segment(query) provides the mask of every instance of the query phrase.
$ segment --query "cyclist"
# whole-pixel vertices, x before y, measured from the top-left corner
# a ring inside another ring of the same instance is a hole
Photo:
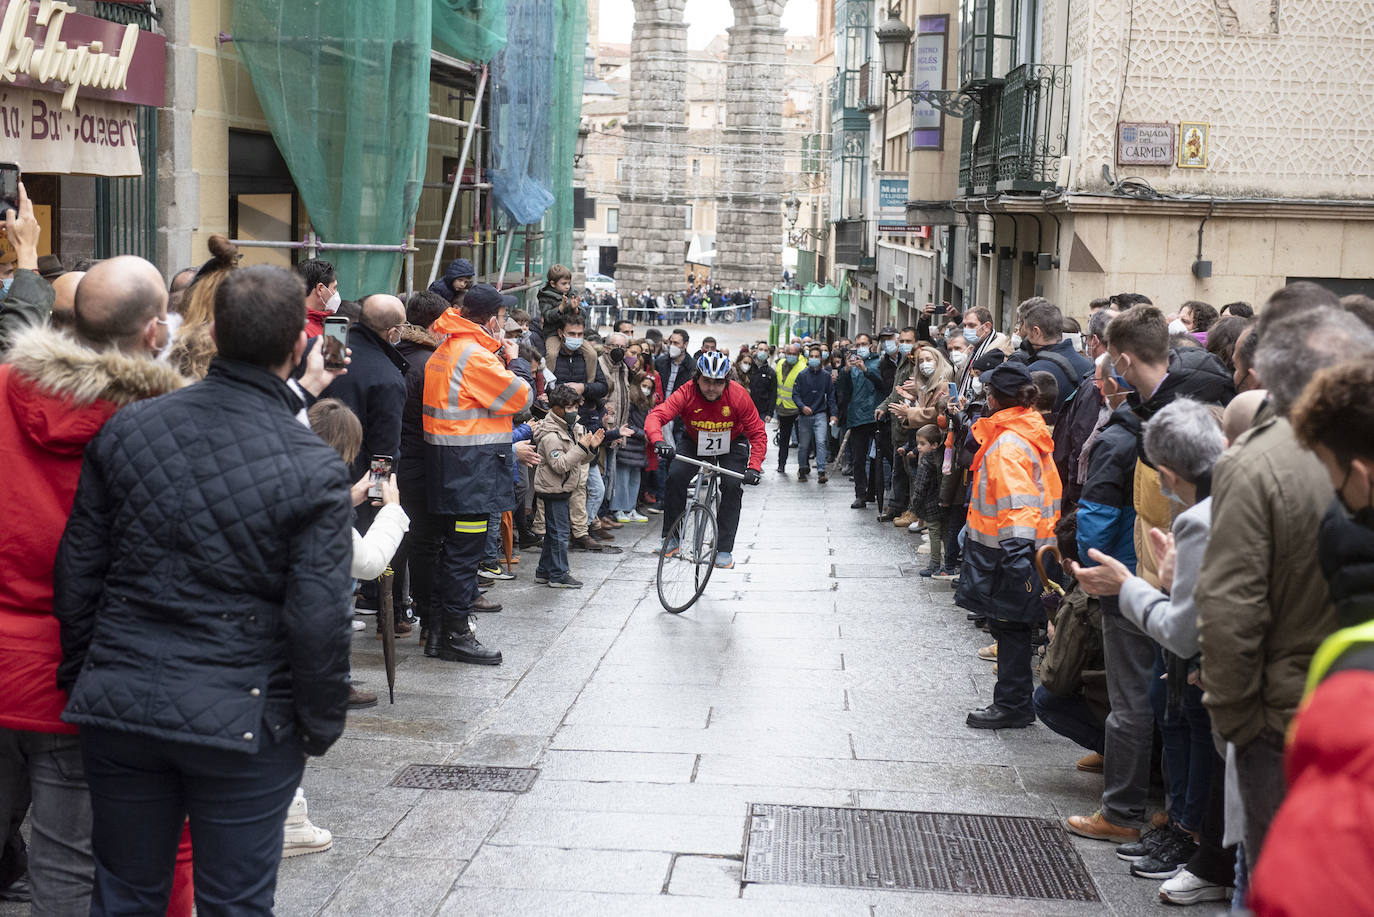
[[[744,475],[743,484],[758,485],[767,447],[767,432],[747,388],[728,378],[731,362],[723,351],[703,352],[697,361],[697,376],[676,389],[670,398],[649,413],[645,425],[647,437],[662,461],[669,462],[676,453],[699,459],[715,458],[722,467]],[[715,567],[726,569],[733,567],[732,551],[742,503],[740,479],[721,475],[722,496],[717,521],[719,535]],[[681,461],[669,466],[666,488],[663,537],[667,540],[685,507],[688,485],[697,468]],[[677,419],[676,447],[664,439],[663,426]],[[677,545],[665,544],[663,550],[672,551]]]

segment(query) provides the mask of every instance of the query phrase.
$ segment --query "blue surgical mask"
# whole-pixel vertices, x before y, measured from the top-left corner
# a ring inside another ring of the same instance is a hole
[[[856,348],[856,355],[861,359],[868,359],[870,352],[870,348],[867,346],[860,346]]]
[[[908,355],[913,351],[915,346],[914,343],[905,342],[901,342],[898,347],[902,355]]]
[[[898,342],[891,340],[883,341],[883,349],[886,355],[890,355],[896,353],[898,350]]]
[[[830,355],[828,349],[822,349],[821,354],[822,352],[822,359],[827,359]]]
[[[578,350],[583,346],[584,340],[582,337],[569,336],[565,338],[565,345],[570,350]]]
[[[788,354],[784,358],[785,362],[789,365],[794,364],[798,361],[798,355]]]
[[[814,370],[819,368],[821,363],[820,358],[810,357],[807,362],[809,368]]]
[[[765,361],[768,359],[768,355],[767,351],[763,350],[756,351],[757,358],[761,361]]]
[[[13,275],[0,280],[0,299],[3,299],[7,297],[13,282]]]
[[[974,345],[978,343],[978,335],[975,329],[963,328],[963,334],[965,339],[970,345]]]

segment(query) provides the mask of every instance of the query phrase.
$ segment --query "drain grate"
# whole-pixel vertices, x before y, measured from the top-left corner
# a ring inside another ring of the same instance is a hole
[[[1054,821],[1040,818],[757,804],[752,805],[743,880],[752,883],[940,891],[974,895],[1099,902],[1097,889],[1064,830]]]
[[[455,790],[474,790],[521,793],[528,791],[532,786],[539,773],[538,769],[487,766],[457,765],[412,764],[408,766],[389,784],[394,787],[424,789]]]
[[[895,564],[832,564],[830,574],[831,578],[888,578],[903,575],[900,567]]]

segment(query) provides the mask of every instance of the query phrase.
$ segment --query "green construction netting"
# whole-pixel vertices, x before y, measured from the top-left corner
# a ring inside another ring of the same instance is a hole
[[[434,49],[447,55],[468,61],[488,62],[506,45],[506,0],[433,0],[432,40]]]
[[[551,176],[556,202],[545,215],[542,267],[546,269],[554,263],[563,263],[577,272],[578,266],[573,264],[574,255],[580,259],[582,254],[573,252],[574,213],[573,181],[575,146],[581,115],[588,24],[586,0],[560,0],[555,49],[555,84],[552,131],[552,163]]]
[[[407,235],[419,203],[428,128],[432,0],[392,0],[386,4],[353,0],[235,0],[233,24],[234,46],[247,70],[278,147],[284,158],[315,229],[326,242],[401,246]],[[337,266],[341,296],[351,298],[397,288],[401,253],[325,252],[321,254]]]
[[[840,290],[832,285],[821,286],[811,283],[802,290],[775,289],[772,294],[772,308],[774,313],[781,313],[791,316],[811,316],[830,317],[839,315],[841,300]]]

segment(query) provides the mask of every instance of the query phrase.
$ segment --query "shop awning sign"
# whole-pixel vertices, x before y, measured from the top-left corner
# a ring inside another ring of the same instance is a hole
[[[75,6],[58,0],[2,0],[4,11],[0,24],[0,91],[12,87],[58,92],[60,109],[72,111],[78,98],[91,98],[161,107],[165,98],[166,40],[157,34],[99,18],[77,14]]]
[[[70,111],[62,108],[62,97],[54,93],[0,88],[0,145],[6,160],[17,162],[24,171],[64,174],[83,174],[112,177],[141,175],[141,160],[139,152],[137,106],[97,99],[78,98]]]

